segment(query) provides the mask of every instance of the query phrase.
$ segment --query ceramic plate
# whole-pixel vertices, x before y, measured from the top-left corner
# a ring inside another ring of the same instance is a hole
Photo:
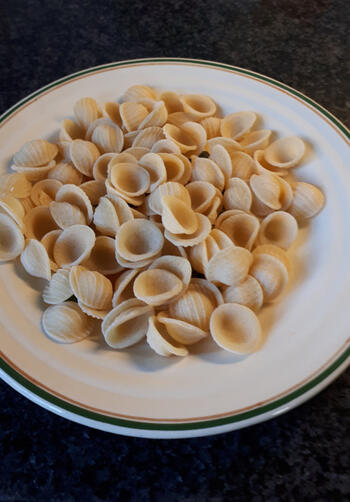
[[[91,96],[101,101],[118,99],[129,85],[139,83],[186,93],[204,93],[214,98],[224,113],[242,110],[255,110],[261,117],[261,125],[277,132],[279,136],[294,134],[301,136],[309,146],[305,160],[295,173],[298,178],[319,185],[326,195],[326,207],[318,217],[300,230],[298,240],[290,250],[293,272],[288,289],[278,303],[264,308],[260,316],[266,340],[262,350],[248,357],[238,357],[222,350],[209,340],[197,345],[190,357],[167,359],[154,355],[144,342],[125,351],[111,350],[100,339],[92,339],[71,345],[57,345],[45,337],[39,327],[43,306],[40,299],[41,281],[30,280],[18,264],[0,265],[1,377],[14,388],[41,406],[71,420],[100,429],[126,435],[160,438],[190,437],[217,433],[239,428],[271,418],[296,406],[321,390],[342,372],[349,362],[350,228],[350,168],[346,165],[348,132],[338,120],[313,101],[287,86],[254,72],[218,63],[166,58],[114,63],[86,70],[61,79],[32,94],[10,109],[0,118],[1,171],[6,171],[13,153],[26,141],[36,137],[55,138],[61,119],[71,115],[74,103],[81,96]]]

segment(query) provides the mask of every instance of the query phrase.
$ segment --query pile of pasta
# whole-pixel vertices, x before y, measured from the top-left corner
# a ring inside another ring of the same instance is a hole
[[[304,142],[295,135],[271,141],[271,130],[253,129],[258,115],[251,111],[233,112],[221,119],[215,102],[206,95],[158,92],[147,86],[135,85],[127,89],[120,102],[97,103],[93,98],[82,98],[74,105],[74,118],[63,119],[56,144],[37,138],[26,143],[13,156],[12,172],[0,176],[0,261],[8,261],[18,257],[27,273],[46,280],[42,298],[49,306],[42,315],[42,327],[47,336],[57,342],[72,343],[83,339],[100,329],[107,344],[116,349],[128,348],[145,338],[152,349],[161,356],[186,356],[189,347],[210,335],[221,348],[246,355],[257,350],[262,346],[261,328],[257,315],[263,304],[274,301],[284,289],[288,281],[290,266],[287,251],[297,236],[299,222],[315,217],[325,205],[324,195],[316,186],[300,181],[290,181],[290,170],[299,165],[305,151]]]

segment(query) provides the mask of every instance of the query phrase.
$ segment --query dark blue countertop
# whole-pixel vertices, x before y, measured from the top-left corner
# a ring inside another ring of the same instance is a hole
[[[350,376],[348,371],[315,398],[287,414],[247,429],[213,437],[184,440],[147,440],[128,438],[93,430],[65,420],[33,404],[1,382],[0,408],[0,501],[52,502],[129,501],[142,502],[251,501],[255,502],[300,501],[344,501],[350,498],[349,386]],[[0,113],[31,92],[55,79],[90,66],[131,58],[169,56],[208,59],[241,66],[268,75],[294,87],[317,101],[349,126],[349,74],[346,67],[350,3],[345,0],[239,0],[148,2],[144,0],[114,1],[13,0],[9,2],[0,0]]]

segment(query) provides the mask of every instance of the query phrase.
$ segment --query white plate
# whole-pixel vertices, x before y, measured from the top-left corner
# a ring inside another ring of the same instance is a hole
[[[267,338],[262,350],[248,357],[237,357],[220,349],[208,341],[198,345],[195,354],[183,359],[164,359],[156,355],[143,343],[122,352],[111,350],[103,342],[89,340],[71,345],[57,345],[44,336],[39,326],[43,306],[40,300],[39,283],[28,278],[18,265],[1,265],[0,270],[1,376],[12,386],[40,405],[66,418],[101,429],[122,434],[147,437],[189,437],[217,433],[243,427],[270,418],[299,404],[322,389],[348,365],[350,324],[349,309],[350,279],[350,170],[346,162],[348,153],[345,127],[324,109],[298,92],[278,82],[250,71],[217,63],[163,58],[114,63],[80,72],[48,85],[17,104],[0,118],[1,172],[6,169],[13,153],[27,140],[37,137],[53,138],[63,117],[71,115],[74,102],[82,96],[92,96],[102,101],[118,99],[128,86],[137,83],[188,93],[197,92],[212,95],[225,113],[241,110],[253,110],[261,114],[263,126],[277,131],[278,135],[298,134],[310,145],[306,159],[296,173],[298,178],[319,185],[326,195],[327,203],[322,213],[302,230],[291,252],[294,273],[288,289],[279,302],[263,310],[260,316]]]

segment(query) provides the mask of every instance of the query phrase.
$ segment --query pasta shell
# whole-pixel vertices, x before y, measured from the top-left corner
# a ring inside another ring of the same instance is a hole
[[[146,116],[138,126],[138,129],[143,129],[147,127],[162,127],[166,123],[168,115],[167,109],[163,101],[158,101],[153,104],[151,112]]]
[[[222,136],[236,140],[240,139],[244,135],[249,132],[252,127],[256,121],[257,117],[255,113],[250,111],[243,111],[229,114],[222,120],[220,130]]]
[[[284,250],[278,246],[271,244],[263,244],[265,245],[260,245],[255,248],[253,252],[253,257],[254,257],[261,254],[271,256],[275,258],[282,263],[289,273],[290,267],[290,265],[288,256],[285,250]]]
[[[53,255],[54,246],[58,238],[61,234],[63,230],[52,230],[44,235],[41,240],[41,242],[45,248],[49,257],[50,263],[50,267],[52,271],[56,272],[59,268],[55,262]]]
[[[238,213],[225,219],[218,227],[221,230],[226,233],[235,245],[250,250],[254,244],[258,234],[260,225],[258,218],[251,214],[245,213]]]
[[[92,143],[88,141],[80,140],[75,140],[71,142],[70,152],[70,156],[75,168],[83,174],[89,177],[93,177],[93,167],[95,162],[100,155],[100,153],[96,146]]]
[[[25,215],[23,222],[24,222],[25,234],[27,238],[32,239],[36,239],[40,241],[48,232],[59,229],[59,228],[52,216],[50,210],[48,206],[39,206],[34,208]]]
[[[150,152],[141,157],[138,164],[140,166],[146,170],[149,173],[150,183],[148,191],[152,192],[156,188],[167,180],[167,172],[162,158],[160,155]]]
[[[209,117],[204,119],[200,121],[200,123],[205,130],[207,135],[208,140],[212,138],[220,136],[220,133],[221,119],[217,117]]]
[[[153,261],[155,259],[161,256],[161,252],[158,253],[150,258],[144,259],[137,261],[131,261],[126,259],[119,255],[117,249],[116,251],[116,256],[117,262],[122,266],[120,267],[131,269],[142,269],[148,267]]]
[[[141,147],[151,149],[156,142],[164,138],[164,134],[162,128],[158,127],[147,127],[139,132],[133,140],[132,143],[132,147]]]
[[[248,180],[254,172],[255,168],[255,164],[253,159],[247,154],[243,152],[235,152],[231,154],[232,172],[232,177],[236,177],[240,178],[244,180]]]
[[[207,140],[206,135],[205,129],[199,124],[193,121],[189,121],[184,123],[180,128],[171,124],[166,124],[163,128],[164,133],[167,139],[171,140],[177,144],[181,151],[181,153],[185,153],[191,151],[194,155],[202,151]]]
[[[162,196],[162,204],[163,208],[162,213],[162,223],[166,230],[174,234],[193,234],[198,228],[198,220],[194,211],[184,202],[176,197],[169,195]]]
[[[149,207],[154,213],[158,214],[162,214],[163,207],[162,204],[162,197],[166,195],[171,195],[180,199],[184,202],[189,206],[191,206],[191,199],[189,194],[185,187],[181,184],[177,182],[168,182],[162,184],[156,189],[152,192],[148,198],[148,203]]]
[[[82,263],[84,267],[90,270],[99,272],[100,274],[107,275],[114,274],[121,271],[122,267],[117,263],[115,256],[115,242],[113,238],[105,236],[98,236],[92,249],[89,258]]]
[[[208,139],[206,147],[209,153],[212,154],[213,150],[216,145],[220,145],[224,147],[227,151],[230,156],[234,153],[242,150],[240,143],[230,138],[219,136],[220,137],[216,137],[209,139]]]
[[[95,210],[94,217],[94,223],[96,227],[102,234],[109,235],[114,237],[120,225],[134,218],[131,209],[125,201],[119,197],[115,197],[114,199],[110,199],[107,197],[102,197],[100,200],[98,205]]]
[[[283,290],[287,284],[288,280],[288,273],[287,269],[283,264],[283,263],[273,256],[266,254],[260,253],[254,255],[254,261],[249,273],[260,283],[264,294],[264,302],[270,302],[276,299],[276,298]]]
[[[49,258],[45,248],[40,242],[34,239],[30,239],[27,244],[24,250],[22,251],[20,259],[23,266],[27,273],[35,277],[44,278],[42,279],[50,280],[51,276],[51,272]]]
[[[283,211],[278,211],[272,213],[264,218],[264,219],[261,223],[258,239],[261,244],[273,244],[285,249],[289,248],[296,238],[298,230],[298,225],[294,217],[288,213]]]
[[[163,255],[153,261],[148,270],[155,268],[159,270],[164,270],[171,273],[176,275],[181,281],[182,286],[181,289],[181,293],[186,290],[190,282],[192,272],[191,265],[188,259],[184,257],[177,256]]]
[[[84,191],[84,192],[88,197],[92,206],[94,206],[98,205],[100,198],[104,196],[106,193],[106,189],[104,181],[98,180],[90,180],[80,185],[80,189]]]
[[[231,158],[228,152],[224,146],[219,144],[214,146],[212,150],[210,155],[210,159],[218,166],[224,175],[225,181],[225,185],[228,179],[232,177],[232,163]]]
[[[124,142],[124,137],[122,132],[118,125],[114,124],[103,124],[97,126],[94,130],[91,138],[92,142],[96,145],[99,151],[103,153],[118,153],[122,150]]]
[[[59,189],[62,185],[62,183],[55,179],[45,179],[47,180],[42,180],[35,183],[31,191],[31,198],[35,206],[43,205],[48,206],[54,199],[55,201],[56,194]]]
[[[189,249],[189,258],[192,265],[195,270],[199,273],[204,274],[207,265],[210,259],[220,250],[234,245],[231,240],[225,233],[218,229],[212,229],[210,233],[207,238],[198,244],[194,246]]]
[[[159,99],[163,101],[169,114],[183,111],[183,106],[179,96],[176,92],[170,91],[164,91],[166,92],[162,92],[159,96]]]
[[[216,194],[215,188],[213,184],[206,181],[195,181],[186,185],[186,189],[187,189],[191,199],[191,206],[194,211],[201,213],[208,209],[210,205]]]
[[[281,207],[280,196],[281,190],[281,186],[276,176],[269,174],[263,174],[259,175],[253,174],[249,181],[253,196],[252,211],[259,216],[264,216],[275,210],[279,210]]]
[[[133,85],[126,90],[122,98],[123,103],[124,102],[133,101],[137,102],[141,99],[146,98],[154,100],[156,99],[156,95],[155,93],[150,87],[142,85]]]
[[[175,341],[184,345],[191,345],[205,338],[208,334],[207,332],[187,322],[177,319],[171,318],[168,314],[164,312],[160,312],[157,316],[157,321],[165,326],[168,333]]]
[[[120,349],[128,347],[137,343],[146,335],[148,327],[148,320],[153,314],[153,308],[137,299],[131,299],[122,303],[109,312],[102,322],[102,332],[106,342],[110,346],[116,349]]]
[[[284,177],[288,175],[288,170],[286,169],[275,167],[267,162],[264,156],[264,150],[257,149],[254,153],[255,170],[256,174],[274,174],[277,176]]]
[[[173,181],[182,183],[182,179],[184,175],[185,169],[185,162],[178,156],[174,154],[168,153],[160,153],[159,156],[162,160],[165,168],[165,175],[167,181]],[[189,162],[187,158],[187,162]]]
[[[4,174],[0,176],[0,195],[10,195],[16,198],[22,199],[27,198],[30,194],[32,188],[32,184],[27,179],[23,173],[13,173],[11,174]]]
[[[247,249],[239,247],[230,246],[219,251],[209,260],[205,270],[205,275],[207,279],[215,284],[223,285],[236,286],[245,279],[247,275],[252,262],[252,255]]]
[[[74,343],[82,340],[88,337],[93,331],[94,325],[89,319],[81,310],[75,302],[66,302],[56,305],[52,305],[45,310],[42,317],[42,327],[45,334],[52,340],[59,343]]]
[[[43,291],[42,297],[45,303],[50,304],[58,304],[63,302],[69,299],[73,294],[73,292],[70,286],[69,277],[69,270],[65,269],[58,269],[56,273],[53,274],[50,281],[46,286]]]
[[[245,214],[245,211],[237,209],[233,209],[231,210],[227,210],[221,213],[218,217],[215,223],[215,225],[218,229],[226,219],[232,216],[234,216],[238,214]]]
[[[108,168],[110,161],[116,157],[117,155],[113,153],[105,153],[97,158],[93,165],[92,174],[94,179],[100,181],[105,181],[107,177],[108,173]]]
[[[196,94],[190,94],[186,95],[182,95],[180,99],[183,105],[184,111],[191,114],[194,118],[194,120],[200,120],[212,116],[216,113],[216,105],[214,101],[209,97],[204,95]]]
[[[67,118],[62,121],[59,134],[59,138],[61,142],[68,141],[68,142],[72,141],[76,139],[83,139],[84,137],[84,129],[79,126],[76,122],[72,120]]]
[[[111,308],[112,304],[113,288],[110,280],[100,273],[95,271],[88,271],[85,267],[78,265],[71,268],[69,276],[69,280],[71,288],[75,296],[85,305],[94,309],[103,310]]]
[[[114,285],[114,294],[112,299],[112,303],[113,307],[115,307],[126,300],[134,298],[134,292],[133,288],[134,282],[138,274],[140,273],[140,269],[135,269],[131,270],[126,270],[121,273],[117,278]]]
[[[294,167],[299,163],[303,156],[305,152],[305,144],[299,137],[295,136],[291,136],[276,140],[269,146],[264,150],[264,156],[267,162],[272,165],[276,167],[287,169]]]
[[[233,353],[244,354],[249,354],[258,350],[262,343],[262,335],[260,323],[255,313],[250,309],[245,306],[234,303],[227,303],[216,308],[212,315],[210,322],[210,331],[215,342],[222,348]]]
[[[90,201],[88,197],[82,189],[73,184],[67,184],[59,188],[56,195],[56,202],[66,202],[80,209],[84,215],[88,223],[90,223],[92,219],[93,215],[93,209]]]
[[[264,297],[263,296],[263,291],[258,281],[252,276],[248,275],[245,280],[236,286],[235,287],[231,286],[226,287],[223,292],[224,303],[237,303],[241,305],[244,305],[249,308],[255,312],[259,311],[263,304]]]
[[[89,97],[79,99],[74,106],[74,114],[77,121],[81,128],[86,129],[96,120],[101,116],[101,112],[99,107],[97,103],[94,99]]]
[[[200,291],[207,296],[215,307],[223,303],[224,302],[222,294],[216,285],[213,284],[209,281],[203,278],[191,278],[191,284],[193,285]]]
[[[151,151],[151,152],[156,153],[162,153],[179,154],[182,152],[181,151],[177,144],[171,140],[167,139],[161,139],[153,144]]]
[[[264,149],[266,148],[269,142],[271,134],[271,130],[264,129],[246,133],[240,141],[240,143],[243,148],[245,152],[251,153],[257,150]]]
[[[13,219],[6,214],[0,214],[0,262],[12,260],[21,254],[24,248],[25,244],[24,238],[22,233],[18,226]]]
[[[223,232],[219,229],[215,228],[213,228],[210,233],[210,236],[219,250],[223,249],[231,245],[232,245],[232,240]]]
[[[181,129],[177,126],[167,123],[163,128],[164,133],[167,139],[170,140],[177,145],[182,153],[185,153],[192,150],[196,150],[196,145],[195,140],[192,136],[187,134]]]
[[[70,163],[64,162],[60,162],[48,172],[47,178],[51,179],[55,179],[59,181],[63,184],[68,184],[66,183],[77,185],[81,185],[83,178],[83,174],[79,171]]]
[[[39,139],[26,142],[14,156],[13,161],[16,166],[31,167],[39,167],[44,166],[50,163],[56,156],[58,152],[57,146],[45,140]]]
[[[188,351],[185,347],[178,344],[170,337],[165,326],[157,320],[155,316],[149,317],[148,325],[148,329],[146,335],[147,341],[150,346],[157,354],[162,356],[169,357],[172,355],[180,356],[182,357],[188,355]]]
[[[50,171],[55,167],[56,163],[53,159],[47,164],[43,166],[24,166],[12,165],[11,168],[15,172],[24,174],[28,181],[37,181],[48,177]]]
[[[128,156],[130,156],[134,157],[135,161],[136,162],[142,158],[145,155],[151,151],[149,148],[139,147],[130,147],[125,150],[119,155],[125,155],[125,162],[130,162],[133,160]],[[127,156],[130,158],[126,159],[126,157]]]
[[[314,217],[321,211],[325,204],[325,198],[323,192],[315,186],[311,184],[303,182],[296,182],[293,186],[293,198],[288,210],[294,217],[300,220],[306,220]]]
[[[94,224],[96,228],[101,234],[114,237],[116,234],[120,224],[116,209],[113,203],[106,197],[102,197],[100,200],[98,205],[95,210],[93,220]]]
[[[219,167],[211,160],[207,158],[198,157],[192,156],[192,175],[191,177],[192,181],[205,181],[217,187],[220,191],[224,189],[225,183],[225,178],[223,173]]]
[[[86,218],[83,212],[77,207],[67,202],[56,202],[54,201],[50,203],[49,208],[51,215],[57,226],[63,229],[67,228],[73,225],[78,225],[76,224],[85,225],[86,223]]]
[[[128,199],[138,197],[146,193],[150,185],[150,176],[147,170],[140,166],[134,163],[120,163],[118,164],[114,164],[110,166],[109,180],[112,186],[122,198],[128,201]]]
[[[69,268],[79,264],[88,258],[95,243],[95,233],[91,228],[85,225],[74,225],[63,230],[63,231],[56,241],[53,252],[55,262],[62,268]]]
[[[153,268],[142,272],[138,275],[134,282],[134,294],[139,299],[150,305],[157,306],[165,304],[177,297],[183,288],[182,282],[175,274],[163,269]]]
[[[119,128],[116,124],[109,119],[107,118],[99,118],[90,124],[85,134],[85,140],[89,141],[89,142],[93,141],[92,139],[95,129],[99,127],[104,125],[114,127],[118,127],[119,130]]]
[[[164,241],[163,235],[157,226],[157,225],[148,220],[135,219],[122,224],[117,233],[116,238],[116,253],[122,258],[131,262],[138,262],[155,257],[162,249]]]
[[[134,131],[138,129],[140,125],[149,113],[147,108],[143,105],[139,103],[130,101],[124,103],[120,105],[120,113],[123,123],[123,125],[128,132]]]
[[[211,223],[207,217],[199,213],[195,213],[197,218],[198,226],[197,230],[191,234],[186,234],[182,233],[178,234],[175,234],[165,229],[164,237],[170,241],[175,245],[184,247],[193,246],[199,243],[203,240],[209,235],[211,228]]]
[[[102,111],[104,116],[109,119],[120,127],[122,127],[122,121],[120,113],[120,108],[118,103],[116,102],[106,102],[102,107]]]
[[[252,194],[250,189],[248,185],[245,181],[238,177],[234,177],[229,179],[228,186],[224,193],[223,202],[225,210],[236,209],[240,209],[244,211],[249,211],[251,207],[252,203]]]
[[[23,220],[25,213],[23,206],[19,200],[14,197],[10,195],[2,195],[0,198],[0,214],[4,213],[11,217],[23,231]]]
[[[209,322],[211,313],[216,307],[218,303],[218,298],[220,298],[220,302],[222,302],[222,296],[218,290],[215,296],[211,287],[216,288],[212,284],[210,287],[208,282],[204,280],[198,280],[197,282],[192,280],[185,293],[175,301],[169,304],[168,308],[170,317],[186,322],[206,332],[209,332]]]

